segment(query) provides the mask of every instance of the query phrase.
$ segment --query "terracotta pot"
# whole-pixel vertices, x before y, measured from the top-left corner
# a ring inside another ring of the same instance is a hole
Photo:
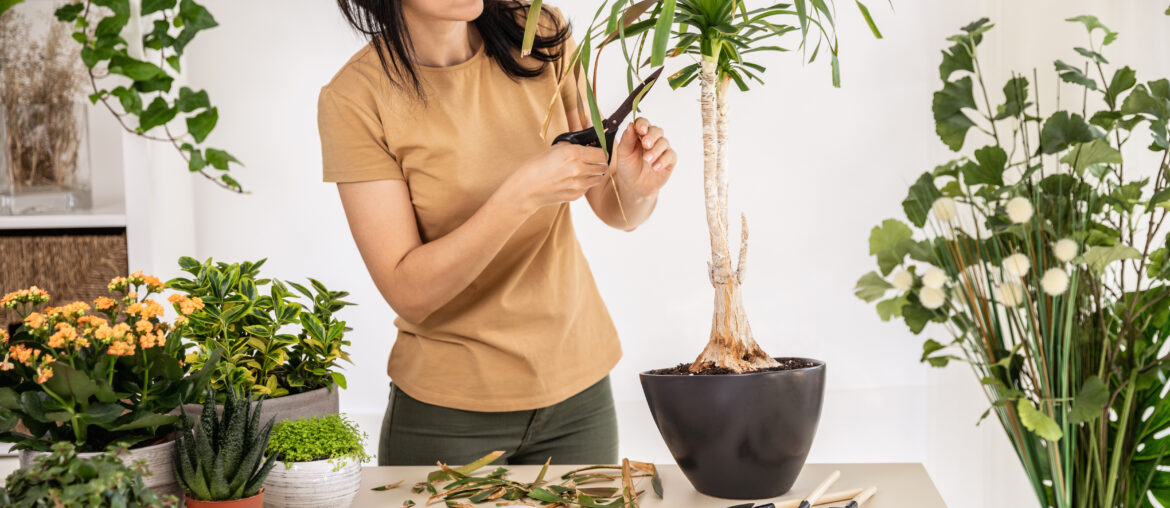
[[[265,399],[261,413],[261,422],[265,423],[271,418],[276,417],[276,422],[310,416],[334,414],[339,412],[339,390],[337,386],[333,389],[323,388],[298,394],[275,398]],[[187,415],[197,422],[202,411],[202,404],[185,404],[184,408]],[[217,413],[222,414],[223,406],[217,404]]]
[[[264,504],[264,496],[265,490],[262,488],[257,494],[251,497],[236,500],[216,501],[206,501],[194,499],[185,495],[186,508],[261,508]]]
[[[162,443],[144,447],[128,449],[125,453],[119,456],[122,461],[130,467],[139,460],[145,460],[151,474],[143,478],[145,486],[160,495],[172,495],[178,498],[182,497],[183,493],[175,477],[173,465],[174,441],[170,440]],[[27,467],[32,464],[35,457],[48,453],[21,449],[19,456],[19,461],[22,468]],[[77,454],[82,457],[94,457],[102,452],[85,452]]]
[[[779,496],[789,491],[803,467],[815,435],[823,402],[826,368],[824,362],[809,360],[815,366],[783,371],[722,375],[660,375],[641,373],[641,381],[651,412],[663,438],[680,468],[697,491],[710,496],[733,499],[764,499]]]
[[[278,463],[270,472],[264,483],[264,487],[268,495],[265,500],[264,506],[272,508],[329,508],[350,506],[356,496],[360,487],[362,468],[361,463],[353,460],[347,460],[336,472],[334,464],[327,460],[305,462]]]

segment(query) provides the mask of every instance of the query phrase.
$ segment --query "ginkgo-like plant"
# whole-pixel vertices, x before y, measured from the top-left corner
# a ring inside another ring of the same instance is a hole
[[[734,258],[729,240],[728,169],[729,98],[734,89],[747,91],[752,80],[761,84],[765,67],[752,60],[761,53],[800,50],[810,63],[826,53],[831,63],[833,86],[840,86],[835,8],[830,0],[796,0],[753,8],[741,0],[616,0],[602,3],[571,60],[588,70],[595,63],[584,89],[593,124],[604,144],[601,117],[595,96],[597,73],[596,60],[607,46],[618,45],[627,64],[627,84],[632,90],[641,69],[661,67],[667,58],[678,57],[694,60],[669,77],[669,82],[675,90],[699,81],[703,137],[705,205],[711,252],[707,275],[715,290],[715,304],[709,343],[689,368],[692,373],[715,367],[740,373],[776,367],[778,362],[762,350],[752,334],[739,289],[745,280],[748,233],[746,219],[743,215],[739,250]],[[529,15],[525,50],[530,47],[541,2],[533,1]],[[882,37],[864,3],[854,2],[876,38]],[[562,83],[574,65],[568,65]]]

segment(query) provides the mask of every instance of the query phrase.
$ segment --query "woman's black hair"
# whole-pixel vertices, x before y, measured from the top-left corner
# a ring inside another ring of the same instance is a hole
[[[541,75],[548,63],[561,59],[564,43],[570,36],[570,27],[542,6],[541,11],[541,26],[552,28],[536,35],[530,56],[541,63],[537,68],[522,65],[515,52],[522,44],[526,15],[530,4],[516,0],[484,0],[483,13],[473,21],[483,41],[485,53],[490,57],[509,75],[515,78],[529,78]],[[368,38],[377,50],[382,66],[390,81],[403,89],[412,91],[420,98],[426,96],[414,62],[414,50],[403,14],[402,0],[337,0],[339,7],[350,25]]]

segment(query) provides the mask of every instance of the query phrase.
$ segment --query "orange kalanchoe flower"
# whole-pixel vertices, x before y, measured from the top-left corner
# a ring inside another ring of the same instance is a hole
[[[20,290],[6,294],[3,298],[0,298],[0,307],[13,308],[19,303],[32,303],[36,304],[48,302],[50,298],[49,294],[35,285],[27,289]]]
[[[168,302],[173,304],[181,300],[184,296],[178,293],[172,293],[168,298]]]
[[[200,297],[191,298],[183,297],[179,303],[181,313],[185,315],[189,315],[205,307],[204,304]]]
[[[87,327],[87,329],[92,328],[97,328],[108,324],[107,320],[101,317],[95,316],[81,316],[77,321],[78,325]]]
[[[33,350],[23,345],[17,344],[10,349],[10,354],[11,358],[22,364],[27,365],[30,360],[33,356]]]
[[[126,288],[128,281],[126,277],[114,277],[109,283],[107,287],[109,291],[118,291],[123,290]]]
[[[60,323],[56,326],[57,331],[51,335],[48,341],[48,346],[55,349],[59,349],[77,340],[78,336],[76,329],[67,323]]]
[[[93,333],[95,338],[103,341],[107,341],[111,340],[114,336],[113,328],[104,323],[98,326],[97,326]]]
[[[24,323],[31,328],[38,329],[44,327],[47,321],[44,315],[38,312],[33,312],[24,318]]]
[[[37,383],[42,384],[46,382],[53,377],[53,371],[51,367],[42,367],[37,369]]]
[[[135,323],[135,328],[137,332],[143,334],[152,332],[154,329],[154,325],[150,321],[146,320],[140,320]]]
[[[111,298],[105,297],[99,297],[94,300],[94,307],[98,310],[102,310],[102,311],[110,309],[116,306],[117,302]]]
[[[12,370],[16,366],[10,361],[6,359],[0,362],[0,371],[7,371]]]
[[[114,356],[129,356],[134,354],[135,350],[135,345],[133,341],[125,341],[119,340],[111,343],[108,350],[108,354]]]

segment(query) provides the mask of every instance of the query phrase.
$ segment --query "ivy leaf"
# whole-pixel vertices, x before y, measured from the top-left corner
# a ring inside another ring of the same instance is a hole
[[[127,88],[122,86],[118,86],[110,92],[113,96],[117,97],[124,111],[128,113],[136,115],[142,113],[142,102],[141,95],[136,90]]]
[[[166,123],[173,119],[177,113],[177,110],[169,105],[166,100],[160,97],[156,97],[146,109],[142,113],[139,117],[139,123],[138,132],[146,132],[156,127]]]
[[[194,38],[199,31],[214,27],[218,24],[207,9],[192,0],[181,0],[179,4],[179,11],[178,18],[182,23],[183,29],[175,39],[173,46],[177,54],[182,54],[186,47]]]
[[[900,264],[913,245],[911,229],[903,223],[895,219],[886,219],[878,226],[874,227],[871,231],[869,239],[869,253],[878,257],[879,268],[882,275],[888,275],[893,268]]]
[[[1064,150],[1073,143],[1080,142],[1087,142],[1096,138],[1090,127],[1079,114],[1070,114],[1066,111],[1057,111],[1046,120],[1041,131],[1041,154],[1053,154]]]
[[[881,301],[876,304],[876,309],[882,321],[887,322],[892,318],[897,318],[902,317],[902,310],[909,302],[908,298],[904,295],[899,296]]]
[[[1136,72],[1131,68],[1126,66],[1115,71],[1107,88],[1108,93],[1116,100],[1121,93],[1133,87],[1136,83]]]
[[[933,95],[932,109],[936,126],[936,131],[942,141],[953,151],[957,151],[962,147],[967,131],[976,125],[963,112],[963,108],[976,109],[973,93],[971,77],[965,77],[959,80],[945,83],[944,88]]]
[[[1004,85],[1003,90],[1005,98],[1005,103],[997,107],[996,121],[1014,117],[1023,112],[1031,103],[1027,102],[1028,96],[1028,89],[1029,83],[1025,77],[1020,76],[1012,78]]]
[[[1093,421],[1101,415],[1110,395],[1109,390],[1100,378],[1092,375],[1082,386],[1075,398],[1069,416],[1071,423],[1084,423]]]
[[[910,187],[907,198],[902,203],[904,212],[911,223],[918,227],[924,227],[930,210],[935,201],[942,195],[934,185],[934,179],[931,173],[923,173],[915,183]]]
[[[964,181],[967,185],[990,184],[1002,186],[1003,182],[1002,176],[1007,164],[1007,154],[1001,147],[990,145],[976,150],[974,154],[979,164],[968,163],[961,168],[964,177]]]
[[[855,286],[854,293],[858,298],[870,303],[883,297],[888,290],[894,287],[883,279],[878,273],[871,271],[861,277]]]
[[[205,157],[208,163],[214,168],[227,171],[229,162],[233,162],[239,164],[238,160],[227,152],[222,150],[211,148],[205,149]]]
[[[1095,139],[1086,143],[1078,143],[1071,151],[1059,160],[1073,167],[1077,175],[1082,176],[1086,168],[1100,164],[1122,164],[1122,154],[1107,142],[1100,139]]]
[[[176,4],[176,0],[142,0],[141,15],[145,15],[164,10],[173,8]]]
[[[75,2],[63,6],[57,9],[54,13],[55,17],[60,21],[65,22],[73,22],[84,10],[84,5],[80,2]],[[0,14],[9,7],[23,0],[10,1],[12,0],[0,0]]]
[[[1060,77],[1066,82],[1077,84],[1081,85],[1091,90],[1097,90],[1097,83],[1092,79],[1088,77],[1079,69],[1063,62],[1059,60],[1055,60],[1055,67]]]
[[[147,81],[162,76],[167,76],[166,72],[155,64],[135,59],[123,53],[119,53],[113,55],[109,64],[109,72],[126,76],[135,81]]]
[[[190,117],[186,120],[188,131],[192,136],[196,143],[202,143],[214,128],[218,119],[218,113],[217,108],[209,108],[197,115]]]
[[[179,96],[175,103],[177,107],[181,112],[188,113],[203,108],[211,107],[207,92],[203,90],[196,92],[187,87],[182,87],[179,92]]]
[[[1081,257],[1081,261],[1089,265],[1095,271],[1099,273],[1103,272],[1108,265],[1116,261],[1128,259],[1138,259],[1142,256],[1141,252],[1132,246],[1122,245],[1114,245],[1112,246],[1094,246],[1087,250]]]
[[[1057,441],[1063,437],[1063,433],[1060,428],[1052,418],[1035,408],[1031,401],[1026,398],[1019,398],[1017,407],[1021,422],[1027,429],[1031,430],[1041,437],[1050,441]]]

